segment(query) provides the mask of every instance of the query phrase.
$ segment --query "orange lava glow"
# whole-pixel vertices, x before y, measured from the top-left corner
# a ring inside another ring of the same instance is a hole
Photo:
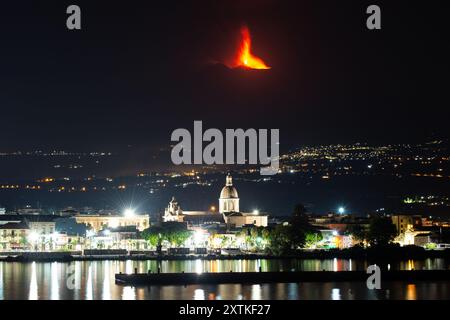
[[[270,69],[271,67],[266,65],[264,61],[258,57],[254,56],[251,51],[251,38],[250,33],[248,27],[244,26],[241,29],[241,40],[239,45],[238,52],[236,58],[234,62],[234,67],[241,67],[251,69]]]

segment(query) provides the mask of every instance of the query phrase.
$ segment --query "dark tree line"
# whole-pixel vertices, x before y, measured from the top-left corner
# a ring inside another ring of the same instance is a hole
[[[308,238],[313,238],[317,241],[321,241],[322,236],[319,230],[318,230],[310,224],[306,208],[301,204],[295,205],[295,207],[288,224],[277,225],[271,232],[269,251],[276,255],[293,253],[298,250],[304,247]]]

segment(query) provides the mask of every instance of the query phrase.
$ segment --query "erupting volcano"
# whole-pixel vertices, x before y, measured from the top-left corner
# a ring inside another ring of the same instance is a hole
[[[237,54],[235,58],[231,67],[234,68],[241,67],[251,69],[270,69],[271,67],[266,65],[264,61],[260,58],[252,54],[251,49],[251,38],[249,30],[247,26],[243,26],[241,29],[241,37]]]

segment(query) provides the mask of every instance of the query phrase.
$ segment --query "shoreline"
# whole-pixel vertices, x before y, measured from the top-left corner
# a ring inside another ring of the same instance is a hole
[[[314,259],[324,260],[329,259],[335,259],[376,260],[377,262],[390,261],[400,261],[412,259],[419,260],[424,260],[430,258],[439,258],[450,259],[450,249],[442,250],[425,250],[421,248],[390,247],[386,248],[356,249],[339,250],[317,251],[302,251],[289,255],[251,254],[225,255],[197,255],[193,254],[185,255],[169,255],[165,254],[159,255],[152,253],[118,254],[111,254],[107,252],[103,254],[93,255],[84,255],[80,252],[10,252],[4,253],[0,252],[0,262],[61,262],[84,261],[96,261],[115,260],[124,261],[128,260],[143,261],[151,260],[159,261],[166,260],[170,261],[195,260],[238,260],[242,259],[249,260],[256,260],[260,259],[273,260]]]

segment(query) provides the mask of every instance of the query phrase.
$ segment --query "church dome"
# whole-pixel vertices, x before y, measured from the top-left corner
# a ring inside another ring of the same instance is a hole
[[[221,199],[234,198],[238,198],[238,194],[236,188],[232,186],[226,186],[221,189],[220,197]]]
[[[223,199],[238,198],[238,194],[236,189],[232,184],[232,179],[231,175],[228,174],[226,178],[226,184],[222,189],[220,194],[220,198]]]

